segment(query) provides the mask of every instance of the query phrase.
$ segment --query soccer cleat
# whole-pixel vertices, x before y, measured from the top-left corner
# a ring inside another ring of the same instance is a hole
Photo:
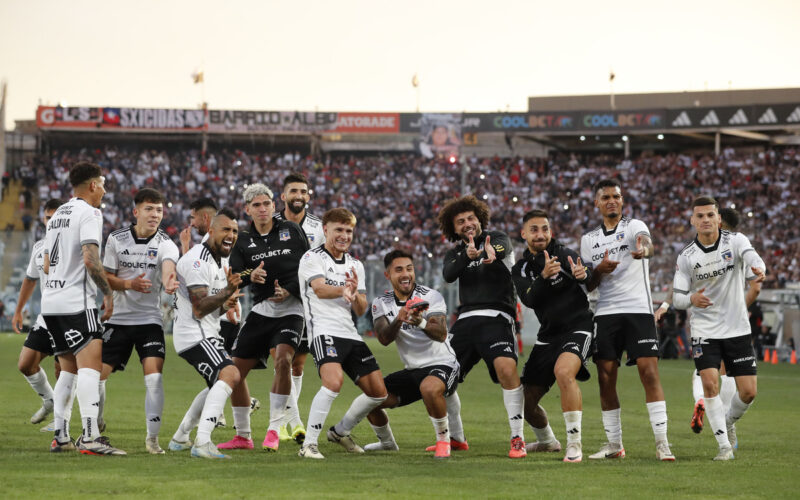
[[[250,413],[251,415],[261,407],[260,402],[258,399],[251,397],[250,406]]]
[[[93,440],[84,440],[83,436],[78,438],[76,445],[80,454],[93,455],[108,455],[123,456],[128,454],[125,451],[111,446],[107,437],[101,436]]]
[[[50,402],[49,406],[46,402],[31,416],[30,420],[31,424],[37,424],[43,422],[49,415],[53,413],[53,404],[52,400],[46,400]]]
[[[146,442],[145,442],[147,453],[154,454],[165,454],[165,452],[160,446],[158,440],[158,436],[154,437],[150,437],[146,438]]]
[[[217,420],[215,424],[215,428],[222,427],[226,427],[227,425],[226,419],[224,413],[222,413]]]
[[[300,425],[294,427],[291,434],[291,437],[297,444],[302,445],[305,440],[306,430],[301,423]]]
[[[223,449],[227,450],[234,449],[254,449],[254,444],[252,439],[236,435],[231,440],[227,442],[221,443],[216,447],[219,449]]]
[[[724,447],[719,450],[717,455],[712,459],[715,461],[721,461],[734,460],[734,455],[732,447]]]
[[[700,433],[703,429],[703,420],[705,412],[704,401],[701,397],[695,405],[693,414],[691,420],[690,426],[692,430],[696,433]]]
[[[582,445],[579,441],[574,443],[568,443],[566,453],[563,459],[563,462],[572,463],[578,463],[582,461]]]
[[[469,450],[469,446],[467,441],[459,441],[451,438],[450,443],[451,451],[465,451]],[[437,445],[431,445],[425,449],[426,452],[435,451]]]
[[[191,457],[214,459],[228,459],[231,457],[222,453],[216,447],[213,442],[209,441],[201,445],[194,445],[191,449]]]
[[[439,459],[449,458],[451,451],[451,446],[449,442],[445,441],[437,441],[435,447],[435,451],[434,458]]]
[[[319,452],[318,445],[314,443],[310,443],[302,446],[298,452],[298,456],[305,458],[320,459],[326,458]]]
[[[351,435],[343,436],[337,434],[334,427],[331,427],[327,433],[327,438],[330,442],[339,444],[349,453],[364,453],[364,449],[357,444],[356,444]]]
[[[69,452],[74,451],[77,449],[74,443],[71,439],[64,443],[59,443],[56,438],[52,440],[50,447],[50,452],[53,453]]]
[[[560,442],[556,439],[547,443],[538,442],[530,443],[526,444],[526,450],[529,452],[559,452],[562,450],[562,446]]]
[[[625,458],[625,451],[621,443],[605,443],[598,452],[587,457],[594,460],[599,459],[604,459]]]
[[[367,444],[363,447],[365,451],[398,451],[399,447],[395,441],[388,443],[379,442],[371,443]],[[427,451],[435,451],[436,445],[431,447],[430,446],[431,450],[425,450]]]
[[[527,454],[525,443],[521,437],[518,436],[511,439],[510,446],[510,450],[508,456],[513,459],[518,458],[524,458]]]
[[[40,432],[48,433],[51,432],[55,432],[55,423],[56,422],[52,421],[50,423],[40,429]]]
[[[732,423],[727,425],[727,430],[728,440],[730,444],[732,449],[738,449],[738,439],[736,433],[736,428],[734,423]]]
[[[277,431],[273,430],[268,430],[266,435],[262,444],[263,449],[270,452],[277,452],[279,447],[280,440]]]
[[[669,443],[665,440],[663,440],[656,443],[657,458],[662,461],[675,461],[676,459],[674,455],[670,450]]]
[[[290,441],[292,440],[290,424],[288,424],[280,426],[279,431],[279,437],[280,441]]]
[[[171,451],[183,451],[191,449],[193,445],[192,439],[187,439],[187,441],[176,441],[175,439],[171,439],[168,445],[168,449]]]

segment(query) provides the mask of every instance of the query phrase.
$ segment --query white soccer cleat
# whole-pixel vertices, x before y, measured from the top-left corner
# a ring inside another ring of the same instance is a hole
[[[40,427],[40,432],[46,433],[50,433],[55,432],[55,424],[54,420],[53,420],[45,426],[41,428]]]
[[[250,406],[250,414],[252,415],[255,411],[259,410],[261,406],[259,400],[253,397],[251,397]]]
[[[224,413],[222,413],[217,420],[215,424],[215,428],[220,427],[226,427],[227,425],[226,419]]]
[[[717,455],[712,459],[715,461],[723,461],[734,460],[734,455],[732,447],[724,447],[719,450]]]
[[[727,430],[728,440],[732,449],[738,449],[738,439],[736,434],[736,430],[735,423],[727,424]]]
[[[31,416],[30,420],[31,424],[37,424],[43,422],[47,417],[53,413],[53,400],[46,400],[40,408]],[[49,405],[46,403],[49,401]]]
[[[536,442],[526,444],[526,450],[529,452],[559,452],[562,450],[562,446],[560,442],[556,439],[549,442],[543,443],[538,441]]]
[[[593,460],[606,459],[625,458],[625,451],[621,443],[605,443],[598,452],[589,456],[588,458]]]
[[[325,457],[319,451],[317,444],[304,444],[300,449],[297,455],[304,458],[319,459],[324,459]]]
[[[656,442],[656,446],[657,458],[661,461],[675,461],[676,459],[674,455],[670,450],[669,443],[665,440]]]
[[[222,453],[216,447],[213,442],[210,441],[201,445],[196,445],[191,448],[191,457],[214,459],[228,459],[231,457]]]
[[[158,436],[146,438],[145,444],[146,446],[146,450],[151,454],[165,454],[165,452],[160,446],[158,440]]]
[[[568,443],[566,453],[564,457],[563,462],[570,463],[580,463],[582,460],[582,446],[581,442],[577,442],[573,443]]]
[[[398,451],[399,447],[396,442],[393,441],[389,443],[378,442],[366,444],[363,448],[366,451]]]
[[[168,445],[168,449],[171,451],[183,451],[191,449],[193,447],[193,443],[191,439],[187,439],[186,441],[176,441],[175,439],[171,439]]]
[[[353,440],[351,435],[343,436],[337,434],[334,427],[331,427],[327,433],[327,438],[330,442],[339,444],[349,453],[364,453],[364,449],[360,446]]]

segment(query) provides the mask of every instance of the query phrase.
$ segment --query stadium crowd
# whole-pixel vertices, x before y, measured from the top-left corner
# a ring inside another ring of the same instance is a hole
[[[691,199],[698,194],[712,194],[724,206],[735,206],[743,218],[740,227],[766,261],[768,272],[766,288],[782,287],[788,282],[800,282],[800,233],[795,222],[800,219],[800,149],[778,148],[755,153],[740,153],[728,148],[718,159],[711,154],[644,155],[629,161],[613,155],[554,154],[547,158],[465,158],[466,184],[473,193],[487,201],[492,210],[492,228],[508,232],[517,242],[518,254],[524,247],[519,232],[523,213],[534,207],[549,211],[558,238],[576,250],[582,233],[598,225],[601,220],[593,205],[592,185],[601,178],[612,177],[621,179],[626,204],[623,214],[642,219],[650,226],[657,255],[651,262],[651,278],[654,289],[664,290],[671,284],[677,252],[694,237],[689,221]],[[404,248],[419,257],[440,259],[447,249],[435,218],[445,199],[461,194],[462,165],[445,159],[429,160],[416,155],[346,156],[304,157],[298,154],[248,153],[241,151],[211,151],[205,160],[197,149],[169,153],[155,150],[127,151],[111,146],[101,149],[54,152],[22,167],[37,179],[48,179],[37,186],[39,199],[69,196],[68,169],[80,159],[99,163],[107,177],[103,211],[106,234],[130,221],[134,195],[141,187],[152,187],[164,193],[169,203],[162,226],[176,242],[181,229],[187,225],[190,201],[206,196],[243,214],[242,190],[250,183],[263,182],[279,193],[283,177],[290,171],[300,171],[309,178],[313,192],[309,210],[320,215],[330,207],[345,206],[358,216],[357,234],[351,252],[364,260],[377,259],[392,247]]]

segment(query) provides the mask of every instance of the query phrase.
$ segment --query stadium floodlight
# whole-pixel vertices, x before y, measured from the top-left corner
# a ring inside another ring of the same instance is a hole
[[[664,134],[658,134],[657,137],[658,140],[663,140],[664,138]]]
[[[429,252],[427,254],[428,258],[433,258],[433,254]]]
[[[586,137],[583,135],[581,135],[579,139],[582,142],[586,140]]]
[[[512,199],[512,200],[514,203],[518,202],[518,198],[519,197],[515,196]]]
[[[485,200],[488,200],[488,194],[484,194],[482,198]]]
[[[480,176],[479,176],[481,180],[484,180],[485,178],[485,174],[480,174]]]
[[[457,161],[457,157],[453,154],[451,154],[448,159],[449,163],[451,164],[455,164]]]
[[[753,217],[753,212],[751,211],[750,210],[747,214],[748,217],[751,218]]]
[[[623,142],[627,142],[628,140],[628,136],[623,134],[622,139]]]
[[[235,186],[234,185],[230,185],[229,187],[231,191],[234,191],[235,190]]]
[[[394,239],[395,242],[399,242],[399,237],[395,236]]]
[[[731,209],[735,209],[736,208],[736,204],[735,203],[731,203],[730,206]]]
[[[567,211],[569,209],[569,205],[568,204],[564,204],[563,206],[563,210]]]
[[[168,208],[172,208],[173,205],[172,202],[168,202],[167,205]]]

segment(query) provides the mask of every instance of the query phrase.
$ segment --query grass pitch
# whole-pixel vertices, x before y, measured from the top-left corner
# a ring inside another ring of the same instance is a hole
[[[48,451],[51,435],[38,432],[41,425],[31,425],[28,418],[41,404],[15,366],[24,337],[4,333],[0,337],[0,420],[3,424],[3,438],[0,442],[0,495],[4,498],[80,498],[113,496],[163,498],[414,498],[429,497],[528,498],[641,497],[732,498],[796,498],[800,492],[800,458],[796,442],[800,431],[800,372],[796,365],[759,365],[759,394],[754,405],[737,426],[740,447],[733,462],[715,463],[716,443],[708,429],[696,436],[689,428],[692,406],[690,376],[693,366],[689,361],[662,360],[660,367],[669,412],[669,436],[676,463],[658,463],[642,390],[635,368],[621,368],[619,382],[626,460],[592,462],[585,458],[604,442],[595,377],[583,384],[584,406],[583,431],[584,463],[562,464],[563,454],[530,454],[525,460],[508,460],[508,427],[499,387],[492,385],[483,365],[477,366],[459,389],[464,425],[471,450],[453,453],[451,460],[437,461],[422,450],[436,439],[422,403],[388,412],[401,451],[350,455],[322,438],[320,442],[325,461],[303,460],[296,456],[296,444],[283,442],[277,455],[258,450],[232,451],[232,461],[193,460],[186,452],[151,457],[144,449],[143,380],[138,364],[132,359],[127,371],[112,375],[107,386],[106,418],[111,442],[129,453],[128,457],[90,457],[77,454],[51,455]],[[164,448],[196,393],[203,387],[203,381],[188,364],[173,352],[170,338],[165,369],[166,400],[160,441]],[[253,395],[261,400],[263,408],[253,415],[254,440],[258,449],[266,429],[268,417],[268,393],[272,377],[271,370],[253,371],[248,379]],[[557,387],[542,400],[558,438],[566,444]],[[300,403],[304,421],[320,380],[309,358]],[[347,381],[325,424],[330,426],[341,418],[358,390]],[[385,375],[402,367],[394,350],[369,340]],[[229,427],[216,429],[212,438],[217,444],[233,436],[230,406],[225,410]],[[361,445],[376,439],[367,422],[360,423],[353,435]],[[74,437],[80,432],[79,410],[76,401],[72,423]],[[51,358],[42,363],[54,385]],[[526,426],[526,438],[535,441],[533,431]]]

